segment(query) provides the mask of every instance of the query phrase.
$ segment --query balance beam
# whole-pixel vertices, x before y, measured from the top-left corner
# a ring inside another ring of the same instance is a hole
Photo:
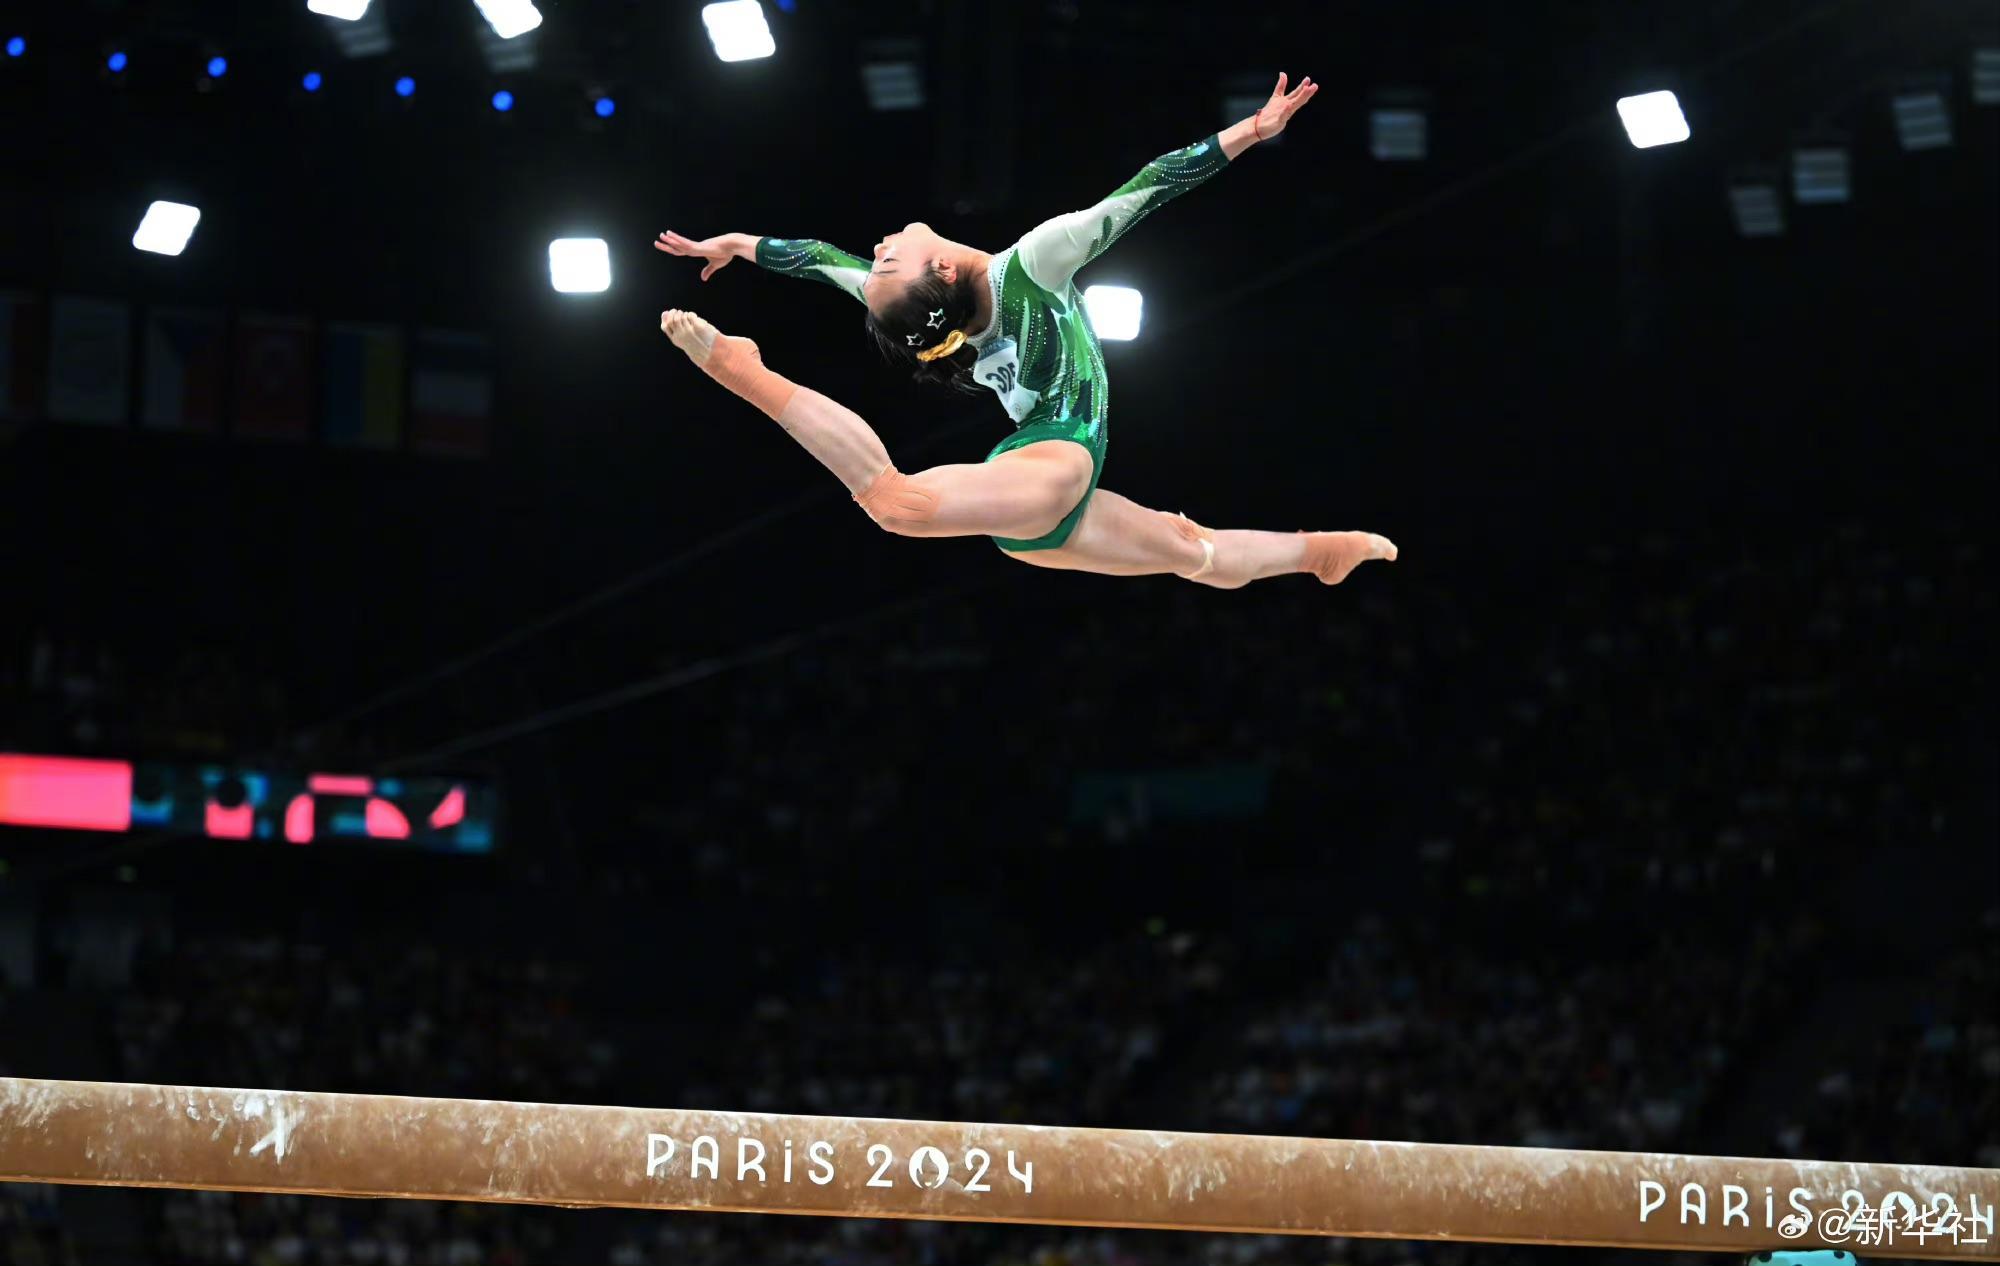
[[[1993,1210],[2000,1201],[2000,1170],[1614,1152],[818,1117],[0,1078],[0,1181],[680,1210],[1737,1252],[1829,1248],[1899,1257],[2000,1260]]]

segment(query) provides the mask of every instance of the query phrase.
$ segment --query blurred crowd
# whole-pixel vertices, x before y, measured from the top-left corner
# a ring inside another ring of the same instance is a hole
[[[303,939],[207,937],[176,945],[149,944],[135,960],[132,986],[111,998],[107,1033],[121,1078],[138,1081],[568,1102],[601,1102],[617,1049],[578,1004],[584,983],[581,965],[444,947],[409,938],[363,937],[334,949]],[[521,1266],[543,1260],[555,1237],[546,1221],[481,1206],[443,1206],[418,1202],[348,1203],[284,1197],[175,1192],[157,1196],[159,1260],[166,1266],[246,1262],[261,1266],[306,1266],[334,1262],[379,1266]]]
[[[1783,552],[1658,537],[1575,560],[1537,605],[1449,596],[1424,584],[1358,585],[1335,608],[1316,586],[1273,586],[1220,600],[1186,586],[1046,587],[1004,628],[969,599],[934,606],[891,633],[829,638],[686,692],[716,757],[659,771],[660,830],[695,873],[774,893],[795,879],[784,858],[844,849],[855,888],[867,887],[871,834],[912,820],[958,849],[1010,843],[1055,886],[1078,873],[1049,845],[1117,842],[1119,866],[1151,866],[1150,837],[1174,827],[1170,806],[1134,799],[1077,813],[1077,777],[1091,771],[1248,765],[1269,771],[1268,803],[1199,830],[1259,829],[1324,859],[1322,883],[1341,889],[1360,849],[1407,852],[1430,881],[1273,941],[1265,913],[1241,896],[1206,927],[1116,922],[1056,941],[992,931],[1006,920],[978,890],[949,892],[981,934],[930,944],[759,924],[760,952],[710,956],[699,975],[726,1006],[664,1017],[648,963],[438,932],[195,932],[145,940],[124,983],[97,996],[106,1064],[126,1079],[519,1099],[1623,1149],[1761,1148],[1798,1156],[2000,1165],[2000,925],[1960,928],[1950,951],[1880,989],[1899,1004],[1852,1018],[1848,1041],[1803,1049],[1827,1065],[1786,1088],[1775,1133],[1744,1138],[1775,1026],[1837,1006],[1839,924],[1792,915],[1715,927],[1718,893],[1780,893],[1812,874],[1865,882],[1889,857],[1974,830],[1993,747],[1988,722],[1967,705],[1985,679],[1962,639],[1993,616],[1980,546],[1951,536],[1886,539],[1856,528]],[[499,1266],[554,1261],[640,1266],[756,1260],[822,1266],[1161,1266],[1494,1261],[1528,1250],[685,1216],[139,1192],[146,1266]],[[253,669],[212,658],[164,692],[138,690],[116,651],[36,637],[3,672],[10,741],[85,752],[141,740],[211,752],[224,734],[278,734],[285,708]],[[0,1250],[11,1264],[74,1261],[59,1196],[0,1188]],[[921,697],[926,726],[881,725],[884,697]],[[524,915],[584,897],[554,882],[520,896]]]
[[[2000,1169],[2000,1016],[2000,908],[1985,917],[1974,944],[1940,962],[1913,995],[1890,999],[1872,1019],[1863,1054],[1852,1067],[1831,1071],[1817,1082],[1811,1099],[1796,1106],[1796,1121],[1780,1131],[1779,1142],[1816,1157],[1858,1161],[1881,1155],[1918,1156],[1935,1163]]]
[[[1750,544],[1713,531],[1591,546],[1527,594],[1450,592],[1419,572],[1364,575],[1336,594],[1283,582],[1225,595],[1167,582],[1113,588],[1068,577],[915,607],[889,627],[811,638],[771,661],[707,677],[676,693],[672,721],[700,726],[705,758],[647,769],[661,829],[685,841],[761,840],[834,849],[917,819],[958,838],[1032,843],[1131,842],[1181,819],[1159,788],[1224,768],[1258,772],[1258,822],[1297,832],[1330,811],[1348,828],[1391,812],[1454,886],[1511,886],[1585,901],[1605,881],[1683,892],[1790,882],[1806,869],[1852,864],[1877,841],[1963,832],[1990,735],[1966,704],[1985,678],[1965,639],[1995,615],[1984,544],[1942,522],[1887,535],[1853,523],[1801,545]],[[286,738],[287,691],[267,658],[211,648],[151,653],[136,629],[129,645],[35,633],[0,656],[0,741],[21,750],[215,755]],[[400,720],[393,710],[318,739],[349,764],[518,716],[458,717],[430,713],[417,741],[388,741]],[[1110,799],[1079,796],[1085,781],[1151,771],[1167,778]]]
[[[1519,672],[1492,676],[1501,685],[1468,764],[1450,782],[1454,813],[1436,828],[1442,843],[1465,843],[1463,867],[1483,882],[1578,896],[1596,878],[1621,869],[1655,889],[1685,893],[1760,883],[1793,883],[1805,872],[1856,865],[1888,841],[1912,842],[1966,829],[1992,733],[1969,703],[1987,673],[1964,639],[1994,621],[1995,603],[1983,541],[1941,529],[1892,535],[1851,523],[1817,542],[1778,553],[1702,536],[1650,536],[1629,549],[1600,546],[1565,572],[1555,604],[1535,614],[1536,632],[1519,647]]]
[[[1130,935],[1106,941],[1082,955],[1054,955],[1029,945],[962,964],[916,969],[881,951],[849,953],[820,965],[813,977],[785,994],[767,993],[749,1006],[740,1030],[705,1045],[685,1097],[689,1105],[814,1114],[1107,1126],[1129,1120],[1133,1088],[1153,1077],[1169,1048],[1172,1027],[1213,1008],[1225,992],[1233,947],[1184,932],[1169,936]]]
[[[0,1260],[12,1266],[77,1266],[78,1261],[73,1246],[64,1232],[57,1188],[45,1185],[0,1183]]]
[[[1683,937],[1663,936],[1619,960],[1568,943],[1533,945],[1509,956],[1471,952],[1422,919],[1395,922],[1373,916],[1335,948],[1321,975],[1297,983],[1293,996],[1247,1019],[1240,1041],[1209,1079],[1218,1129],[1258,1133],[1617,1150],[1675,1150],[1699,1125],[1714,1089],[1727,1080],[1760,1024],[1782,1011],[1777,995],[1813,930],[1752,929],[1727,951]]]
[[[707,721],[719,746],[717,767],[662,788],[675,829],[695,835],[738,835],[748,823],[779,841],[828,847],[920,817],[959,838],[1054,844],[1129,841],[1171,813],[1128,798],[1078,811],[1079,779],[1157,770],[1194,776],[1221,767],[1252,767],[1267,773],[1274,805],[1291,789],[1353,788],[1407,760],[1420,743],[1420,709],[1437,707],[1474,639],[1470,621],[1446,593],[1417,581],[1354,591],[1336,607],[1306,583],[1226,594],[1167,584],[1118,592],[1069,584],[947,600],[908,616],[892,630],[870,629],[813,644],[737,680],[709,682],[686,693],[685,710]]]
[[[1206,1129],[1284,1134],[1639,1150],[1723,1151],[1760,1066],[1805,998],[1838,994],[1842,983],[1813,976],[1830,957],[1826,930],[1806,920],[1718,942],[1672,931],[1593,943],[1461,936],[1452,909],[1371,915],[1323,930],[1315,953],[1288,974],[1225,930],[1108,929],[1086,953],[931,954],[934,966],[908,968],[905,947],[844,948],[784,989],[745,990],[732,1023],[687,1023],[678,1049],[610,1042],[622,1003],[584,989],[585,967],[484,946],[360,941],[337,949],[268,939],[208,938],[146,953],[131,988],[108,994],[105,1035],[125,1079],[858,1115]],[[141,1193],[159,1266],[403,1266],[588,1261],[627,1266],[690,1262],[1114,1264],[1169,1261],[1174,1266],[1528,1260],[1529,1251],[1229,1237],[1137,1237],[1040,1229],[603,1212],[586,1218],[550,1210],[164,1192]],[[1992,1018],[1995,913],[1931,979],[1935,989],[1871,1033],[1850,1062],[1794,1085],[1793,1125],[1765,1142],[1795,1156],[1989,1164],[2000,1158],[2000,1038]],[[52,1262],[64,1261],[54,1219],[32,1203],[9,1206],[4,1225]]]
[[[149,945],[135,960],[133,986],[115,1000],[110,1027],[120,1066],[133,1078],[170,1083],[272,1086],[293,1084],[350,1092],[591,1101],[597,1097],[615,1053],[579,1013],[575,998],[584,985],[581,966],[479,954],[406,939],[365,938],[332,951],[320,944],[274,938],[207,937],[176,946]]]
[[[162,1221],[157,1258],[162,1266],[319,1266],[534,1266],[564,1259],[557,1253],[558,1235],[548,1219],[497,1206],[406,1201],[354,1201],[209,1192],[176,1193],[159,1201]]]
[[[252,647],[194,643],[182,646],[164,645],[153,625],[139,625],[116,637],[37,628],[0,655],[0,743],[14,749],[89,756],[173,755],[224,758],[267,750],[282,737],[289,715],[288,694],[281,674]]]

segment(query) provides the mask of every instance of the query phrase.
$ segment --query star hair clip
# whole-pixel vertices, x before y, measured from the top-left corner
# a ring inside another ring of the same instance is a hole
[[[944,322],[944,310],[940,309],[930,313],[926,323],[926,327],[932,329],[940,328]]]
[[[914,333],[906,336],[906,345],[911,346],[919,346],[922,336]]]

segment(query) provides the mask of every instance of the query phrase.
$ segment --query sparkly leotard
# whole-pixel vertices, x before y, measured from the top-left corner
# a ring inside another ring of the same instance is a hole
[[[987,461],[1031,443],[1062,439],[1082,444],[1090,453],[1094,467],[1088,491],[1053,531],[1033,540],[992,539],[1010,552],[1062,546],[1082,516],[1101,475],[1108,438],[1108,386],[1100,345],[1073,277],[1153,209],[1208,179],[1228,164],[1217,136],[1212,137],[1154,159],[1129,181],[1095,206],[1047,221],[992,258],[988,271],[993,314],[989,325],[966,339],[978,352],[973,376],[997,395],[1017,429],[990,452]],[[764,238],[757,244],[756,261],[766,269],[830,283],[860,300],[868,264],[821,241]]]

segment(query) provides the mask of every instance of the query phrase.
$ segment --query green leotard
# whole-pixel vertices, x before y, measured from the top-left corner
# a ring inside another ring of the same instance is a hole
[[[1094,469],[1087,493],[1051,532],[1032,540],[993,538],[1002,549],[1020,551],[1061,547],[1080,520],[1101,476],[1107,444],[1108,386],[1100,345],[1073,277],[1154,208],[1208,179],[1227,164],[1217,135],[1157,158],[1096,206],[1047,221],[992,258],[988,276],[992,291],[993,321],[966,340],[979,351],[973,375],[996,393],[1016,428],[986,459],[1045,440],[1068,440],[1085,446]],[[764,238],[759,241],[755,259],[766,269],[832,284],[860,300],[869,265],[821,241]]]

